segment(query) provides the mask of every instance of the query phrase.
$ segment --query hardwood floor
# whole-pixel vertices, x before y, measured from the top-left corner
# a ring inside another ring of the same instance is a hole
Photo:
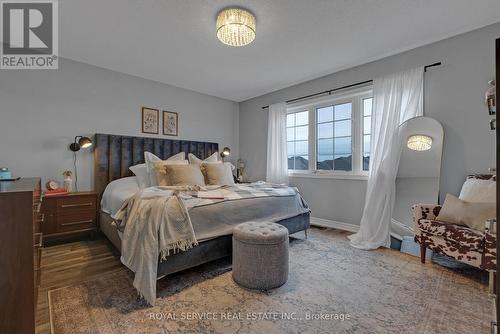
[[[104,274],[118,270],[123,268],[120,261],[117,253],[106,239],[102,237],[95,240],[87,240],[68,243],[44,248],[42,252],[41,269],[41,281],[38,298],[36,328],[36,333],[41,334],[45,334],[50,333],[50,326],[48,296],[48,291],[59,288],[80,283]]]

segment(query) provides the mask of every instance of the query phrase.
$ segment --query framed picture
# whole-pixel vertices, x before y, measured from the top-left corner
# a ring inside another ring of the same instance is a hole
[[[159,132],[159,110],[145,107],[142,107],[142,132],[145,133],[154,134],[158,134]]]
[[[164,135],[177,136],[178,134],[178,113],[174,112],[167,111],[163,111],[163,133]]]

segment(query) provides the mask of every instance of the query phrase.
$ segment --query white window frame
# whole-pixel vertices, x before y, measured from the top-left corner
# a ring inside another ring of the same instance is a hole
[[[308,144],[309,170],[289,170],[289,177],[333,178],[344,179],[354,179],[365,180],[368,176],[368,171],[364,171],[362,162],[363,150],[363,99],[372,97],[372,85],[348,90],[322,97],[287,105],[287,113],[293,113],[308,110],[309,122]],[[352,166],[352,171],[326,170],[316,170],[317,154],[317,143],[316,132],[317,128],[316,119],[317,115],[316,111],[318,108],[352,102],[351,124]]]

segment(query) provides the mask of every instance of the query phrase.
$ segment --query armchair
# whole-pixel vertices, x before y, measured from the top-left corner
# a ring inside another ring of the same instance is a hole
[[[462,226],[449,224],[437,221],[436,219],[441,209],[440,205],[417,204],[412,207],[414,220],[415,241],[420,244],[421,254],[421,262],[425,264],[425,257],[426,249],[428,248],[435,252],[447,255],[459,261],[491,272],[496,271],[496,220],[494,219],[485,222],[485,230],[481,231]],[[473,176],[469,178],[485,179],[485,176]]]

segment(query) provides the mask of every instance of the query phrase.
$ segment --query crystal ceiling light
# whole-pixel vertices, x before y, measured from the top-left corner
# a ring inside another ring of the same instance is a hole
[[[216,33],[219,40],[226,45],[235,46],[243,46],[251,43],[256,38],[256,20],[254,15],[245,9],[237,8],[228,8],[220,11],[217,16],[216,27]]]

